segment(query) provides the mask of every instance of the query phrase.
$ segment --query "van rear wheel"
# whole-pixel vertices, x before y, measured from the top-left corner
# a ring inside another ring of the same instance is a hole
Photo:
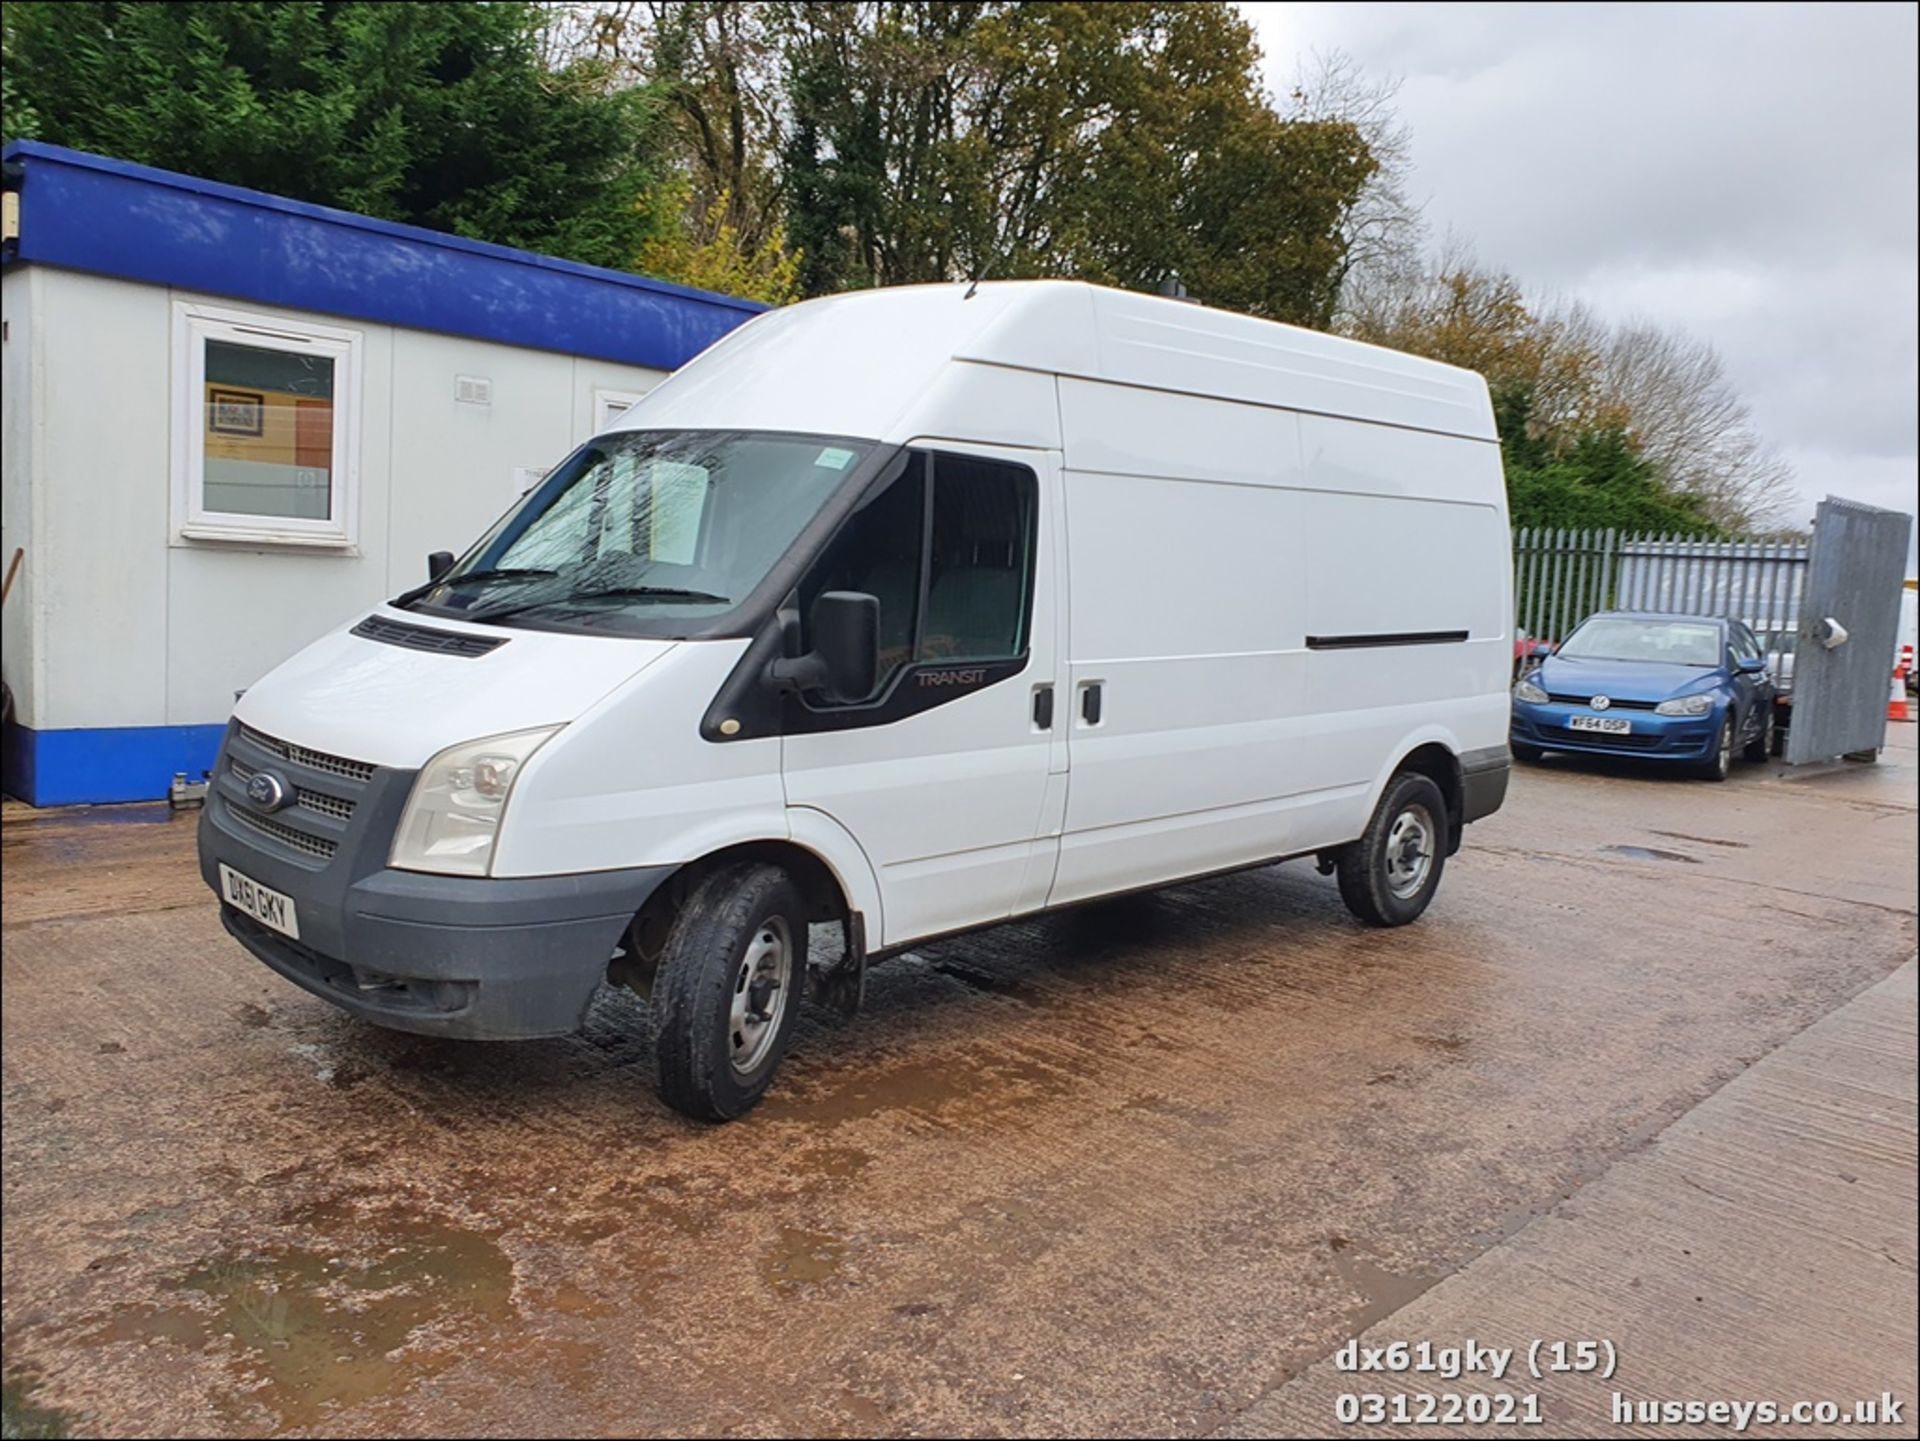
[[[1370,926],[1391,927],[1410,923],[1426,909],[1439,883],[1445,861],[1448,821],[1445,800],[1438,786],[1427,776],[1405,771],[1391,780],[1362,836],[1342,849],[1336,867],[1340,894],[1352,914]]]
[[[655,978],[650,1005],[658,1093],[669,1106],[695,1119],[717,1121],[737,1119],[762,1099],[785,1052],[798,1014],[807,956],[807,914],[798,890],[784,869],[751,862],[718,870],[695,885],[672,923]]]

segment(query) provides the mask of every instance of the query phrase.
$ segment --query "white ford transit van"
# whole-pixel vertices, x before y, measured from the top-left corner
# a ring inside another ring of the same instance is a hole
[[[1499,807],[1507,784],[1510,562],[1503,480],[1487,389],[1477,375],[1389,351],[1171,300],[1057,281],[902,288],[824,299],[761,315],[718,343],[563,462],[463,556],[418,588],[310,646],[245,691],[226,736],[200,830],[201,868],[233,936],[283,977],[374,1023],[432,1035],[503,1039],[568,1033],[608,981],[648,994],[661,1095],[691,1116],[730,1119],[759,1100],[781,1058],[804,994],[851,1011],[870,960],[940,935],[1126,891],[1293,857],[1315,857],[1363,922],[1400,926],[1424,911],[1467,824]],[[831,962],[809,965],[808,926],[840,926]]]

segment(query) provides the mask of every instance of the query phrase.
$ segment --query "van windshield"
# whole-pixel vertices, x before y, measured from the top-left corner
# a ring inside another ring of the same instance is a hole
[[[560,464],[439,580],[404,599],[476,622],[514,618],[618,629],[631,620],[693,622],[727,613],[744,600],[871,448],[863,441],[764,433],[701,431],[634,431],[606,434],[587,443]]]

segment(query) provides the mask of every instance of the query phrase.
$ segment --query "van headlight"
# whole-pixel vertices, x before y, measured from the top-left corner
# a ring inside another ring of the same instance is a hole
[[[1659,703],[1655,708],[1655,713],[1662,716],[1685,717],[1697,717],[1705,715],[1713,708],[1713,697],[1708,694],[1697,694],[1670,699]]]
[[[500,822],[515,779],[533,753],[562,727],[554,726],[480,739],[444,749],[423,767],[410,795],[390,853],[390,865],[399,869],[465,876],[486,876],[489,871]]]
[[[1529,704],[1547,704],[1550,696],[1543,688],[1526,679],[1521,679],[1515,686],[1513,692],[1516,699]]]

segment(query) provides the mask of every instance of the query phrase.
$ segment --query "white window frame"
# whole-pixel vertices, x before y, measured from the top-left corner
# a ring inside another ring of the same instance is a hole
[[[595,388],[593,392],[594,413],[592,429],[588,438],[604,434],[619,417],[641,401],[647,392],[600,388]],[[610,407],[618,405],[619,409],[615,414],[609,414]]]
[[[274,315],[178,300],[173,305],[172,406],[172,524],[174,544],[217,542],[350,550],[358,543],[359,442],[362,333]],[[212,511],[204,508],[205,424],[204,414],[206,341],[211,340],[330,358],[334,361],[329,520],[249,515]]]

